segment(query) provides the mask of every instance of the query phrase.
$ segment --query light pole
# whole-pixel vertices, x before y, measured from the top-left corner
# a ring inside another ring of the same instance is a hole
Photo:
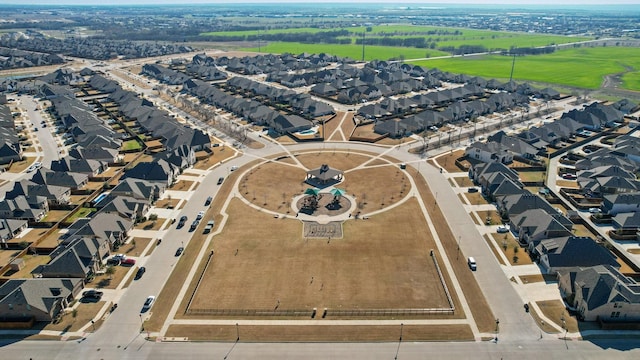
[[[141,323],[141,332],[144,331],[144,327],[143,323],[142,314],[140,313],[139,315]]]
[[[400,332],[399,342],[398,345],[395,357],[393,358],[396,360],[397,360],[400,346],[402,341],[403,329],[403,323],[401,323]]]
[[[497,317],[495,321],[496,323],[496,325],[495,334],[496,332],[495,339],[496,344],[498,341],[499,325],[499,320]]]
[[[238,323],[234,324],[236,325],[236,333],[237,337],[236,342],[238,342],[240,338],[239,335],[239,325]]]

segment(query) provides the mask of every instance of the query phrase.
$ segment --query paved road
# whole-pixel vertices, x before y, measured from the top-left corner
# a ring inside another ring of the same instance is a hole
[[[64,342],[28,341],[11,343],[6,340],[0,340],[2,359],[64,360],[73,359],[93,360],[130,359],[260,359],[268,360],[275,359],[361,359],[365,360],[390,359],[501,359],[539,360],[544,359],[637,359],[640,354],[638,350],[640,343],[636,340],[613,340],[593,342],[577,342],[557,340],[546,340],[517,343],[465,342],[446,343],[438,342],[431,343],[419,342],[354,343],[246,343],[242,341],[242,330],[239,343],[210,342],[190,343],[173,342],[157,343],[145,342],[140,337],[132,338],[128,343],[115,343],[97,348],[89,340]]]

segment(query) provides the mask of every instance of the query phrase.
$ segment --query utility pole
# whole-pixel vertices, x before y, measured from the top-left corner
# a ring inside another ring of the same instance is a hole
[[[362,61],[366,60],[365,59],[365,40],[366,28],[363,32],[362,37]]]
[[[511,69],[510,78],[509,82],[513,81],[512,80],[515,64],[516,56],[514,52],[513,57],[512,65]]]

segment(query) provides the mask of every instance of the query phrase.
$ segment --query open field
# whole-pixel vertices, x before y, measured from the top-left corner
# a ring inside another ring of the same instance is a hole
[[[353,220],[344,224],[344,238],[328,242],[321,240],[304,240],[301,234],[301,223],[294,220],[275,219],[269,215],[253,210],[234,199],[228,210],[230,216],[223,231],[217,238],[214,256],[192,301],[191,308],[244,309],[309,309],[313,308],[348,309],[441,308],[449,307],[429,252],[435,245],[416,202],[412,200],[401,206],[366,220]],[[250,227],[246,223],[262,225]],[[277,232],[263,230],[277,228]],[[402,232],[395,231],[400,227]]]
[[[236,330],[236,326],[223,326],[171,325],[165,337],[188,337],[191,341],[208,340],[235,341],[239,335],[241,341],[283,341],[287,342],[294,341],[302,342],[329,341],[345,342],[350,341],[397,341],[400,333],[400,326],[373,326],[369,325],[363,326],[352,325],[340,326],[315,325],[297,326],[240,326]],[[418,341],[473,340],[473,335],[468,325],[404,325],[402,331],[402,341]]]
[[[306,44],[295,42],[272,42],[265,46],[261,46],[260,51],[270,53],[285,53],[287,52],[297,54],[305,52],[318,54],[325,53],[360,60],[362,59],[362,46],[354,44]],[[442,56],[448,55],[448,53],[436,50],[400,47],[384,46],[378,46],[368,45],[365,51],[365,60],[369,61],[377,59],[386,60],[394,58],[397,59],[403,57],[406,59]],[[257,47],[243,49],[247,51],[258,51]]]
[[[578,48],[559,50],[554,53],[545,55],[517,57],[513,74],[514,80],[523,81],[532,81],[557,84],[590,89],[597,89],[602,83],[605,75],[625,72],[627,68],[640,69],[640,49],[636,48],[612,47],[600,47],[598,48]],[[491,56],[447,58],[412,62],[414,64],[456,73],[464,73],[472,76],[476,75],[488,78],[509,79],[513,57],[493,55]],[[627,77],[623,76],[623,88],[630,90],[640,90],[637,72],[633,72]]]

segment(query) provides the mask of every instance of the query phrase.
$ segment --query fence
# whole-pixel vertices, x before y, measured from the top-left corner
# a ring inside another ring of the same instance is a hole
[[[449,303],[450,308],[451,314],[455,310],[455,306],[447,286],[443,275],[440,269],[438,264],[437,259],[433,251],[431,249],[430,254],[432,258],[436,269],[440,280]]]
[[[311,318],[314,313],[314,309],[271,309],[273,310],[265,309],[189,309],[184,313],[187,315],[223,316],[245,316],[250,317],[254,316],[256,317],[260,316],[277,317],[307,317]]]
[[[450,315],[454,314],[454,308],[417,308],[415,309],[326,309],[323,316],[348,317],[386,317],[409,316],[438,315]]]

